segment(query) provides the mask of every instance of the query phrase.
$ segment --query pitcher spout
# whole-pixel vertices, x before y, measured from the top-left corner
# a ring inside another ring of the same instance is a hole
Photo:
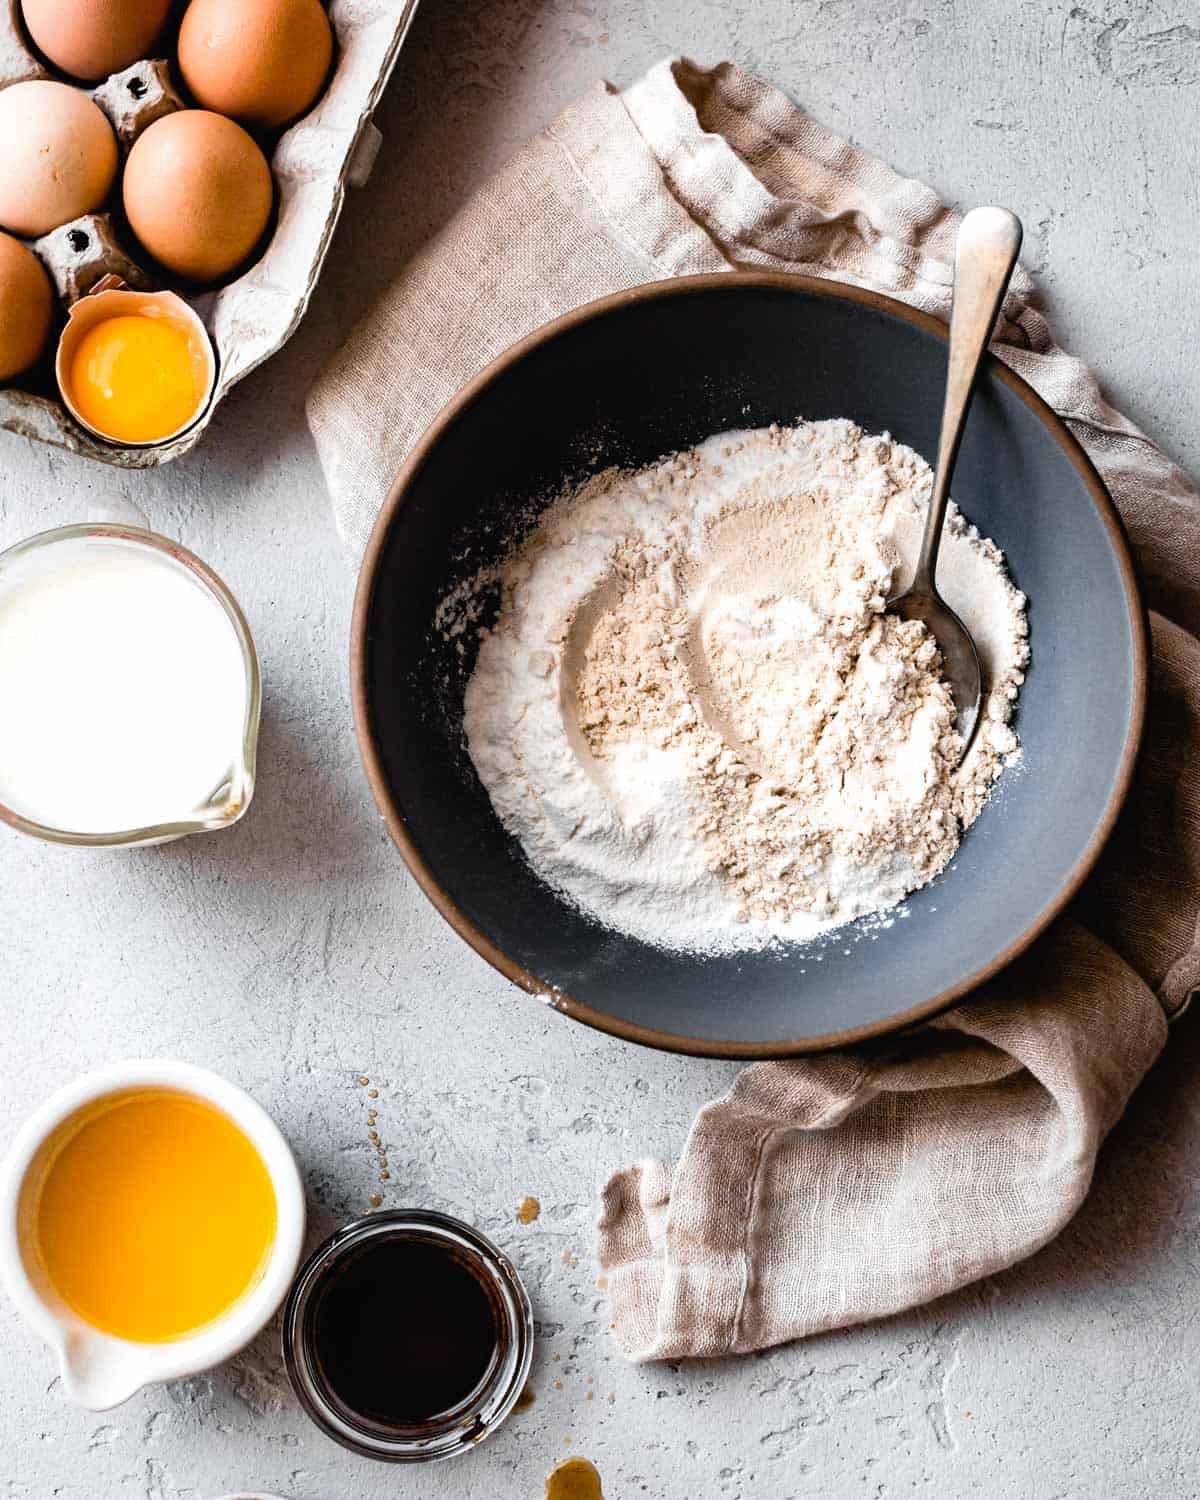
[[[125,1342],[86,1328],[75,1328],[66,1332],[60,1350],[60,1370],[64,1392],[70,1400],[88,1409],[102,1411],[120,1405],[155,1377],[146,1352]]]
[[[201,811],[207,827],[223,826],[236,822],[244,813],[252,797],[254,785],[253,772],[253,752],[251,747],[249,761],[245,760],[234,767],[229,777],[216,791]]]

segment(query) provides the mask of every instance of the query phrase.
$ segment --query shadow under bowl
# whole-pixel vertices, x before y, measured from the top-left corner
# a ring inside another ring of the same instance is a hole
[[[696,1054],[732,1057],[790,1056],[883,1035],[931,1017],[1001,970],[1061,912],[1094,863],[1128,789],[1142,728],[1147,682],[1146,622],[1121,524],[1104,486],[1076,440],[1029,386],[991,357],[980,379],[952,486],[964,513],[1006,552],[1013,581],[1028,595],[1032,660],[1016,714],[1022,764],[1005,775],[947,872],[906,900],[903,918],[868,933],[857,923],[815,943],[710,958],[660,949],[597,924],[540,882],[496,817],[461,741],[462,693],[475,655],[472,641],[463,657],[432,628],[435,610],[449,589],[505,553],[534,500],[549,502],[565,483],[613,464],[637,467],[724,430],[841,416],[935,456],[945,371],[945,325],[863,288],[775,273],[735,273],[652,284],[588,305],[535,332],[492,363],[443,410],[407,461],[384,505],[362,565],[353,626],[352,687],[358,737],[370,784],[391,835],[423,889],[454,928],[502,973],[570,1016],[628,1040]]]

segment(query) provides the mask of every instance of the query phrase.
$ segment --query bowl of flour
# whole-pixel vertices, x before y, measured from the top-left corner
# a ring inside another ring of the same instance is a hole
[[[1143,614],[1120,526],[1101,483],[1068,432],[1025,385],[994,361],[984,374],[962,445],[938,583],[975,638],[984,668],[984,711],[969,746],[961,743],[935,640],[884,607],[910,576],[927,504],[944,368],[943,329],[932,320],[854,287],[753,273],[659,284],[595,304],[537,333],[486,370],[438,419],[397,480],[365,558],[354,622],[353,692],[364,764],[387,825],[417,880],[459,932],[509,977],[564,1013],[632,1040],[715,1056],[789,1055],[894,1031],[934,1014],[992,976],[1034,939],[1079,887],[1115,818],[1132,772],[1146,692]]]

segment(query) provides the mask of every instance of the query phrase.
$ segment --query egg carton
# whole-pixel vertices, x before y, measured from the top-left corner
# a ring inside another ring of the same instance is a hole
[[[202,317],[215,345],[219,371],[211,402],[200,420],[177,439],[153,448],[128,448],[98,441],[74,423],[57,397],[46,393],[53,350],[35,379],[0,387],[0,427],[123,468],[156,467],[182,455],[197,444],[221,400],[238,381],[280,349],[299,325],[317,282],[349,186],[361,186],[369,176],[382,139],[371,120],[417,9],[418,0],[335,0],[327,7],[336,42],[335,67],[325,90],[313,108],[279,137],[269,158],[276,186],[276,216],[270,239],[260,257],[233,282],[195,294],[138,265],[138,246],[106,211],[91,214],[60,227],[33,243],[66,307],[108,273],[138,288],[168,287],[180,292]],[[175,87],[169,62],[149,58],[87,90],[112,122],[124,155],[142,130],[166,113],[186,106]],[[0,0],[0,88],[30,79],[57,77],[27,48],[19,15],[19,0]]]

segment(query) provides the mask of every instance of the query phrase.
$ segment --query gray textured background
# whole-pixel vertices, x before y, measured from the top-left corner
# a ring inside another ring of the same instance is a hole
[[[220,1069],[258,1095],[291,1137],[311,1189],[314,1234],[363,1207],[374,1182],[359,1072],[374,1079],[393,1175],[389,1200],[449,1208],[491,1231],[522,1264],[541,1322],[535,1405],[469,1458],[433,1470],[396,1472],[347,1456],[307,1426],[283,1380],[272,1336],[212,1375],[144,1393],[102,1417],[64,1403],[48,1358],[4,1303],[0,1312],[0,1498],[204,1500],[243,1486],[307,1500],[394,1496],[536,1500],[551,1462],[574,1450],[598,1462],[609,1500],[835,1496],[1184,1496],[1198,1493],[1200,1129],[1197,1022],[1187,1018],[1105,1150],[1093,1195],[1072,1228],[1032,1262],[919,1313],[738,1363],[631,1369],[614,1352],[590,1254],[594,1189],[610,1169],[638,1154],[674,1154],[697,1107],[734,1077],[734,1068],[638,1052],[574,1027],[502,983],[437,920],[390,851],[360,775],[350,724],[345,661],[352,576],[338,550],[300,404],[311,375],[406,256],[519,141],[599,74],[624,84],[667,51],[736,59],[778,83],[825,121],[962,204],[996,198],[1018,209],[1061,341],[1097,367],[1114,399],[1193,471],[1200,470],[1196,248],[1200,235],[1200,21],[1194,0],[1133,4],[1031,0],[495,0],[426,0],[379,118],[386,145],[371,185],[353,196],[308,319],[286,350],[234,392],[196,454],[161,473],[122,475],[9,436],[0,439],[0,544],[82,515],[88,501],[121,492],[220,569],[243,601],[257,636],[267,685],[260,786],[252,812],[236,830],[136,854],[88,856],[0,836],[0,918],[9,1019],[4,1051],[3,1136],[51,1088],[86,1066],[123,1055],[171,1053]],[[535,1226],[517,1226],[513,1209],[526,1192],[545,1205]]]

